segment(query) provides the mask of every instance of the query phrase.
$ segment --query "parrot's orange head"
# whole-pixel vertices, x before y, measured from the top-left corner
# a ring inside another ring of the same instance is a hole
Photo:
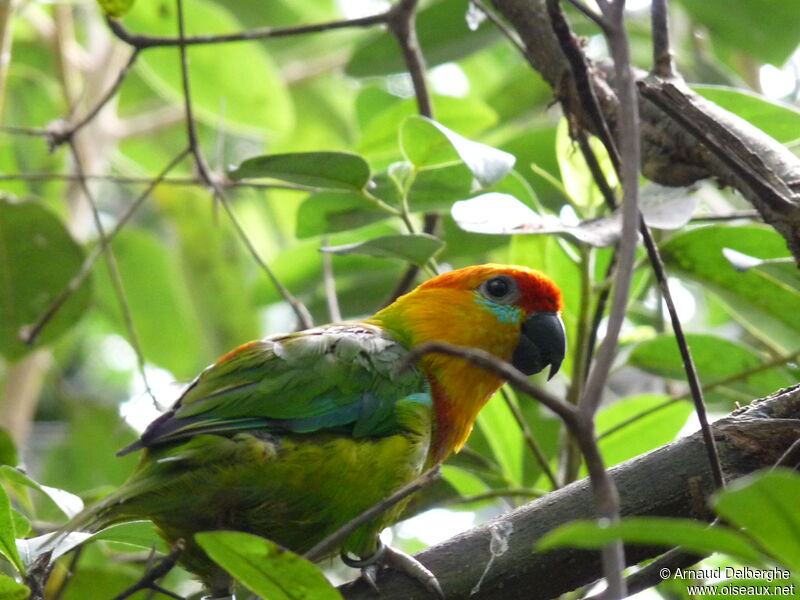
[[[530,375],[550,366],[550,377],[558,370],[566,353],[566,337],[559,313],[563,306],[561,292],[555,283],[541,272],[522,266],[487,264],[452,271],[429,280],[373,317],[374,321],[394,332],[411,347],[429,341],[439,341],[482,349],[511,364],[524,373]],[[437,412],[439,459],[462,446],[468,436],[477,413],[503,382],[498,377],[461,359],[437,354],[428,354],[419,363],[432,382],[435,408]]]

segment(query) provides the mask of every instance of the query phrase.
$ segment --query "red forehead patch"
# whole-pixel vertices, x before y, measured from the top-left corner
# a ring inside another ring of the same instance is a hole
[[[521,293],[521,297],[517,304],[528,313],[538,311],[556,312],[563,308],[562,294],[556,283],[542,272],[522,266],[494,264],[486,264],[478,266],[467,267],[449,272],[436,277],[422,284],[419,289],[438,287],[469,290],[477,289],[485,280],[498,275],[507,275],[516,281]]]

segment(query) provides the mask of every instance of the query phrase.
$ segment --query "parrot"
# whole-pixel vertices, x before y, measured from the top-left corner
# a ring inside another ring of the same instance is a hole
[[[427,353],[412,366],[401,368],[412,348],[434,340],[483,350],[530,376],[550,366],[550,378],[558,371],[566,353],[566,334],[560,315],[563,305],[560,288],[545,273],[523,266],[487,264],[458,269],[433,277],[365,320],[336,323],[252,341],[227,353],[199,374],[171,407],[148,426],[137,441],[118,452],[118,456],[141,450],[139,464],[118,490],[77,516],[72,526],[93,531],[127,521],[150,520],[167,543],[185,542],[179,562],[198,576],[213,598],[229,597],[232,580],[192,539],[196,532],[233,529],[261,536],[301,555],[334,531],[462,448],[482,407],[505,381],[459,357]],[[401,502],[351,533],[341,544],[340,553],[352,567],[375,563],[374,557],[419,579],[442,595],[435,577],[414,558],[382,544],[379,533],[398,520],[406,502]]]

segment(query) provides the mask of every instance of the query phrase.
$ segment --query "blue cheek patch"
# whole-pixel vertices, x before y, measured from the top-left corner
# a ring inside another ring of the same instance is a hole
[[[481,296],[475,298],[476,303],[486,309],[490,310],[501,323],[520,323],[522,316],[522,310],[518,307],[512,305],[500,304],[495,303]]]

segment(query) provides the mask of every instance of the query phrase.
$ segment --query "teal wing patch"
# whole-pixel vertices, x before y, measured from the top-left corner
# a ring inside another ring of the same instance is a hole
[[[121,454],[145,447],[151,447],[210,433],[225,434],[257,429],[273,432],[309,433],[323,430],[336,431],[356,437],[380,437],[407,430],[414,419],[408,419],[409,412],[423,414],[430,410],[431,398],[427,380],[415,367],[400,374],[398,368],[407,352],[406,348],[380,329],[366,324],[342,324],[323,327],[249,343],[223,357],[200,374],[171,409],[152,423],[136,443],[123,450]]]

